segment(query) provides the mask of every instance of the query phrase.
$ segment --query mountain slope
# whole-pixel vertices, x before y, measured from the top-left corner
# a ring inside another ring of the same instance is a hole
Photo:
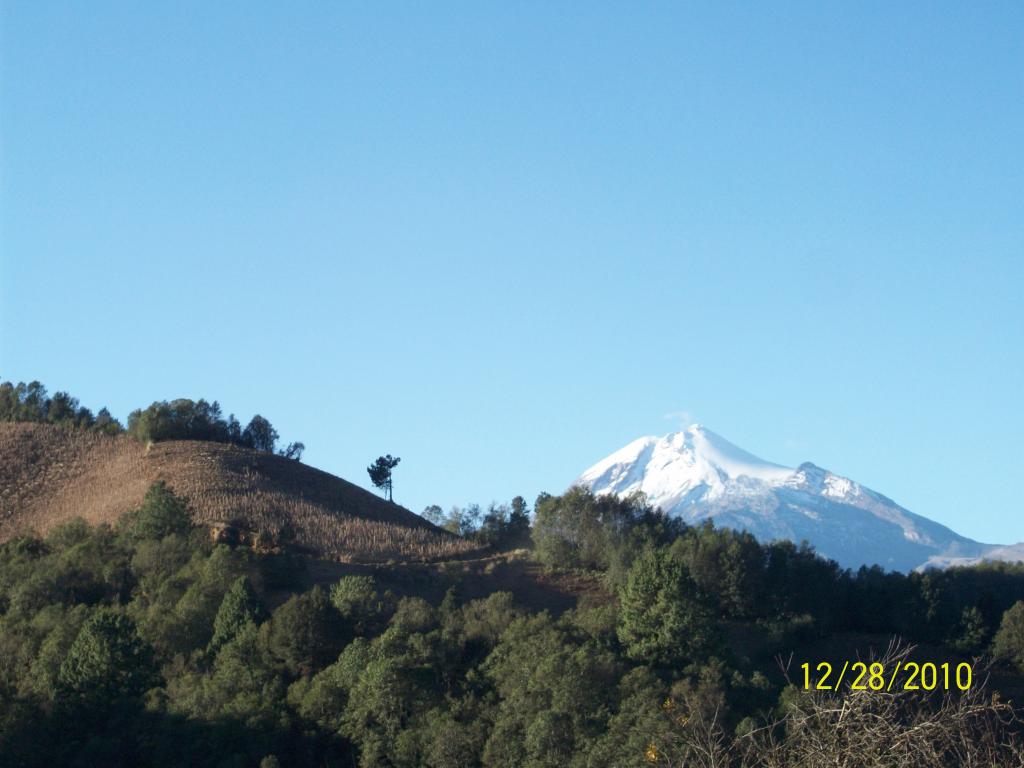
[[[42,424],[4,423],[0,425],[0,542],[28,529],[43,532],[78,515],[93,523],[114,523],[120,515],[138,506],[151,482],[164,480],[172,490],[188,499],[197,522],[230,529],[248,538],[260,532],[276,535],[289,529],[291,544],[324,556],[353,560],[428,559],[453,556],[473,549],[468,543],[441,530],[406,509],[332,475],[283,457],[226,444],[195,441],[166,441],[146,447],[127,436],[111,436]]]
[[[716,525],[747,530],[761,540],[787,539],[797,542],[807,539],[820,553],[849,568],[872,563],[904,571],[928,565],[966,564],[983,558],[1019,560],[1019,549],[981,544],[905,509],[886,497],[851,480],[807,462],[794,469],[764,461],[697,424],[684,431],[661,437],[644,437],[633,442],[588,469],[575,482],[598,493],[625,495],[639,490],[666,513],[694,524],[711,518]]]

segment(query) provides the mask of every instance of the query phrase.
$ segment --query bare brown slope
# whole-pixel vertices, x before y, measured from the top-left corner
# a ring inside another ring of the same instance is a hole
[[[243,529],[274,534],[287,527],[294,531],[294,543],[326,557],[365,560],[449,558],[472,550],[472,545],[440,530],[404,508],[387,502],[344,480],[295,461],[231,445],[193,441],[170,441],[145,447],[127,436],[112,437],[46,425],[0,423],[0,541],[29,530],[43,532],[78,515],[93,523],[115,522],[120,515],[139,506],[149,485],[159,479],[189,501],[198,523],[233,524]]]

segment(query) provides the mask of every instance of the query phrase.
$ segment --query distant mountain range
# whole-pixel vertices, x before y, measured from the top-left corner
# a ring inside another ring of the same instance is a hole
[[[746,530],[763,542],[785,538],[798,543],[806,539],[818,552],[845,567],[878,564],[888,569],[906,571],[923,568],[973,564],[983,560],[1024,560],[1024,543],[1008,546],[985,544],[969,539],[940,524],[906,510],[892,500],[852,480],[807,462],[794,469],[768,462],[749,453],[702,426],[698,425],[661,437],[645,437],[635,440],[585,471],[575,483],[601,494],[627,495],[638,490],[665,513],[693,524],[709,519],[718,526]]]

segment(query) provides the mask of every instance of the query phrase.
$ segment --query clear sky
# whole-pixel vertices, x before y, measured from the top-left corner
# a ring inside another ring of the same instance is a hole
[[[0,377],[69,390],[94,409],[106,403],[118,417],[155,399],[205,396],[245,420],[258,410],[288,439],[307,443],[306,462],[368,486],[365,466],[381,452],[400,455],[395,498],[413,509],[559,492],[590,464],[638,436],[670,432],[694,419],[764,459],[792,465],[812,459],[972,538],[1003,543],[1024,540],[1024,6],[1020,2],[950,3],[142,3],[2,2],[0,44]]]

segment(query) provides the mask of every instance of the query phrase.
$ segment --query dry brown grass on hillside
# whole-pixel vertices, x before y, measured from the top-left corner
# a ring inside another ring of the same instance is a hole
[[[0,541],[30,530],[43,532],[78,515],[93,523],[116,521],[120,515],[138,506],[151,482],[163,480],[177,493],[188,499],[198,522],[206,524],[227,523],[244,530],[276,536],[283,528],[292,530],[295,544],[327,557],[372,561],[393,559],[422,560],[457,557],[475,550],[473,545],[436,528],[414,514],[344,480],[295,461],[226,444],[176,441],[144,446],[126,436],[113,437],[47,425],[0,423]]]

